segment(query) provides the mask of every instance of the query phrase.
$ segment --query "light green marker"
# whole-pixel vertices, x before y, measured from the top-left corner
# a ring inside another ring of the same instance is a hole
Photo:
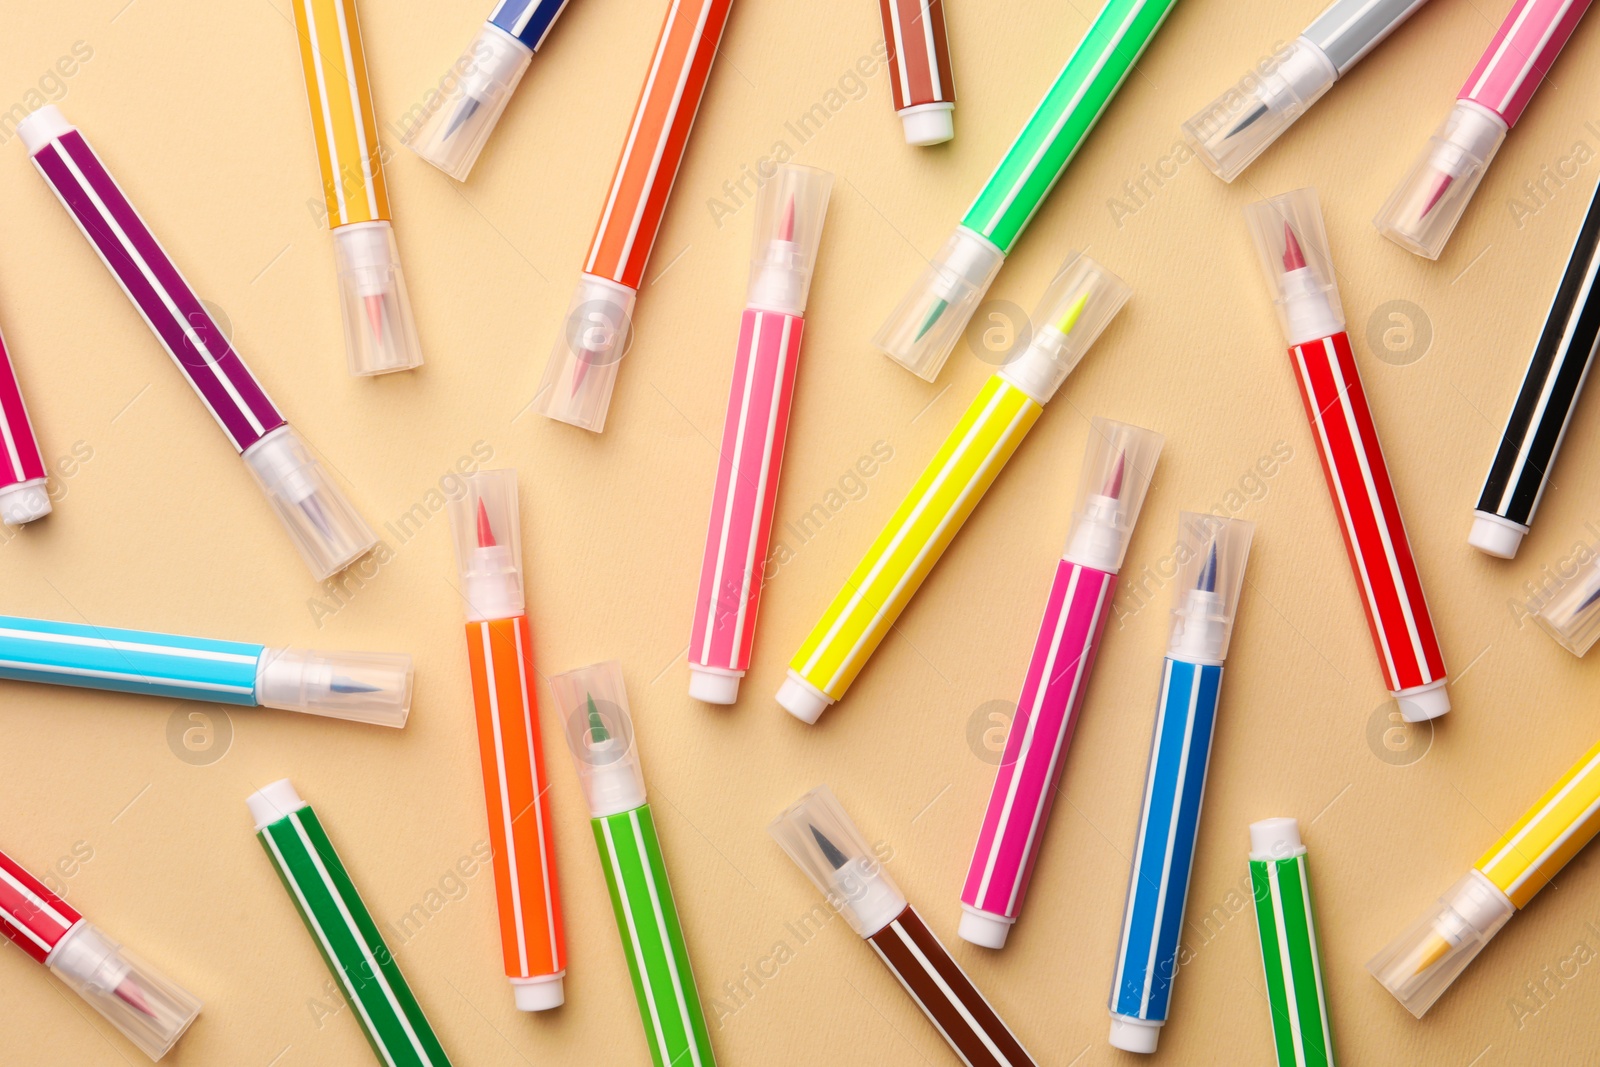
[[[301,799],[289,779],[278,780],[246,798],[259,839],[380,1062],[390,1067],[450,1067],[450,1062],[313,810]]]
[[[950,238],[917,283],[873,339],[891,358],[927,381],[934,381],[1010,250],[1088,134],[1177,0],[1109,0]]]
[[[1307,872],[1306,851],[1299,835],[1297,822],[1291,818],[1273,818],[1251,824],[1250,869],[1278,1064],[1282,1067],[1334,1067],[1334,1058]]]
[[[591,821],[654,1067],[715,1067],[715,1059],[644,785],[621,667],[613,660],[551,677],[551,685],[564,720],[565,733],[593,817]]]

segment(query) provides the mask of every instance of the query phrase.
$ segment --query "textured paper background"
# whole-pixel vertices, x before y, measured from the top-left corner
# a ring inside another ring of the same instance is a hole
[[[11,7],[0,43],[0,104],[43,87],[80,124],[200,293],[226,312],[240,350],[376,527],[415,512],[386,564],[335,594],[314,585],[237,460],[12,139],[0,167],[0,315],[49,457],[68,457],[55,516],[0,543],[0,612],[312,647],[408,650],[417,657],[416,707],[404,732],[260,712],[0,684],[0,807],[5,848],[55,880],[73,903],[207,1001],[170,1063],[295,1067],[372,1062],[250,830],[244,795],[286,774],[316,806],[380,921],[421,913],[397,951],[424,1006],[459,1064],[646,1063],[647,1054],[570,761],[554,733],[548,750],[570,953],[567,1007],[542,1017],[516,1014],[500,969],[490,874],[451,875],[487,836],[441,481],[477,453],[520,470],[528,586],[543,671],[614,657],[624,662],[655,807],[720,1061],[771,1067],[857,1059],[895,1065],[955,1062],[882,967],[839,921],[807,940],[790,928],[819,901],[763,830],[778,809],[828,781],[869,836],[893,848],[892,874],[1042,1063],[1131,1063],[1105,1045],[1106,1008],[1171,595],[1158,576],[1180,508],[1219,508],[1259,523],[1224,696],[1185,934],[1190,949],[1160,1053],[1168,1063],[1269,1063],[1270,1033],[1245,877],[1248,821],[1297,815],[1310,848],[1336,1042],[1346,1063],[1574,1063],[1592,1058],[1600,993],[1600,866],[1591,850],[1509,927],[1423,1023],[1407,1016],[1363,968],[1594,740],[1594,672],[1519,618],[1522,589],[1600,533],[1593,461],[1600,425],[1587,399],[1521,559],[1496,563],[1464,544],[1480,481],[1600,165],[1600,27],[1584,25],[1499,157],[1441,262],[1427,264],[1379,238],[1369,224],[1510,5],[1443,0],[1424,9],[1231,188],[1175,153],[1179,122],[1315,15],[1321,0],[1184,0],[997,280],[990,297],[1030,308],[1069,246],[1084,247],[1135,286],[1134,300],[1066,387],[845,701],[807,730],[771,702],[789,656],[989,369],[964,349],[931,387],[878,356],[868,339],[951,227],[1090,21],[1092,3],[950,0],[958,140],[928,151],[903,145],[883,71],[855,80],[882,40],[871,0],[745,1],[735,11],[650,273],[604,437],[525,413],[589,238],[661,16],[664,0],[578,0],[556,28],[468,185],[456,187],[387,137],[397,227],[428,362],[420,372],[368,382],[347,377],[291,15],[286,1],[87,0]],[[742,703],[724,711],[689,702],[683,660],[746,270],[750,218],[722,189],[778,146],[836,173],[777,516],[827,515],[772,579]],[[1314,182],[1321,190],[1354,340],[1447,653],[1456,710],[1430,734],[1396,735],[1313,450],[1239,209],[1251,199]],[[1065,529],[1090,415],[1159,428],[1169,440],[1123,575],[1152,605],[1125,598],[1105,642],[1023,919],[1001,955],[957,942],[958,890],[993,774],[992,714],[1015,698]],[[487,0],[367,0],[363,19],[381,120],[397,120],[446,69],[486,14]],[[17,952],[0,952],[5,1064],[122,1064],[139,1054]],[[1382,348],[1387,302],[1399,300],[1432,343]],[[81,40],[93,55],[58,83],[49,73]],[[788,124],[820,103],[828,119],[803,140]],[[851,470],[876,447],[893,457],[857,481]]]

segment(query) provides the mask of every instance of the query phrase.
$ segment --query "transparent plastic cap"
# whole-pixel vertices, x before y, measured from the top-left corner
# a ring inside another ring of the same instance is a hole
[[[88,922],[80,921],[59,941],[46,960],[49,969],[152,1060],[161,1059],[197,1017],[203,1003]]]
[[[621,665],[613,660],[552,676],[550,683],[564,723],[564,733],[592,816],[598,818],[635,809],[646,803],[646,790]]]
[[[522,574],[517,479],[515,469],[481,470],[464,477],[466,491],[448,505],[463,599],[469,621],[511,618],[525,613],[525,601]]]
[[[1042,405],[1049,402],[1086,353],[1131,296],[1132,290],[1125,282],[1092,259],[1074,250],[1069,253],[1032,314],[1029,344],[1004,364],[999,373]]]
[[[559,335],[552,350],[534,402],[534,410],[546,417],[598,433],[603,430],[619,363],[627,351],[637,291],[585,273],[574,292]]]
[[[1316,190],[1308,186],[1248,205],[1244,210],[1247,223],[1287,344],[1294,345],[1332,335],[1343,329],[1344,320],[1330,248]]]
[[[1174,584],[1173,620],[1168,646],[1170,654],[1188,660],[1220,663],[1226,656],[1238,607],[1254,526],[1251,522],[1192,512],[1179,513],[1178,570]]]
[[[531,61],[534,53],[525,44],[493,25],[485,23],[451,70],[461,73],[454,92],[445,95],[422,123],[408,131],[402,142],[422,158],[458,182],[465,181]]]
[[[1092,421],[1083,467],[1074,504],[1072,525],[1064,557],[1072,562],[1111,573],[1119,570],[1165,440],[1161,434],[1126,423],[1095,417]]]
[[[1503,119],[1471,101],[1458,101],[1373,221],[1379,233],[1412,252],[1431,260],[1438,258],[1509,129]]]
[[[1433,908],[1368,963],[1367,970],[1415,1016],[1420,1019],[1497,932],[1504,926],[1515,910],[1510,900],[1476,868],[1458,880]]]
[[[913,287],[875,336],[874,343],[895,361],[926,381],[935,380],[1006,257],[997,246],[964,227],[958,227]]]
[[[265,649],[257,666],[256,699],[261,706],[395,728],[404,727],[411,703],[413,670],[411,656],[404,654],[353,652],[326,652],[289,648]]]
[[[1203,163],[1224,181],[1231,182],[1333,85],[1339,74],[1322,50],[1302,38],[1289,45],[1285,53],[1274,54],[1279,63],[1265,75],[1253,69],[1181,126],[1185,137]]]
[[[1583,564],[1575,576],[1539,602],[1534,610],[1534,620],[1560,645],[1581,658],[1600,637],[1600,556]]]
[[[423,360],[392,225],[387,220],[346,225],[333,231],[342,317],[350,372],[354,376],[370,376],[411,369],[421,365]]]
[[[377,544],[377,536],[339,490],[291,427],[281,426],[243,452],[243,458],[317,580],[326,579],[358,559]]]
[[[786,163],[761,189],[757,200],[748,301],[751,306],[797,315],[804,313],[834,176],[828,171]]]
[[[768,832],[858,934],[865,939],[878,932],[904,910],[908,902],[828,786],[821,785],[806,794],[768,825]]]

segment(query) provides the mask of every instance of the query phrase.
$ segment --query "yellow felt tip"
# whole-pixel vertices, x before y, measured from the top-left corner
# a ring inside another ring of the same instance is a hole
[[[1057,325],[1057,330],[1063,334],[1069,334],[1079,319],[1086,305],[1089,294],[1086,290],[1078,296],[1063,316]]]
[[[1418,955],[1418,962],[1412,976],[1419,975],[1428,970],[1449,952],[1452,946],[1446,939],[1434,933]]]

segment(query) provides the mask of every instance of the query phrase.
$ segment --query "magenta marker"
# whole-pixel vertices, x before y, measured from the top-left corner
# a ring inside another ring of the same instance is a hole
[[[1118,572],[1164,442],[1160,433],[1096,417],[1092,426],[1067,547],[1058,566],[962,894],[963,912],[957,933],[965,940],[987,948],[1001,949],[1020,910],[1115,590]]]
[[[1515,125],[1592,0],[1517,0],[1458,94],[1454,107],[1373,221],[1381,234],[1419,256],[1437,260],[1510,128]]]
[[[833,178],[829,172],[786,163],[763,185],[757,200],[747,306],[743,312],[688,656],[691,698],[710,703],[733,704],[749,664],[804,325],[803,317]]]
[[[0,336],[0,520],[9,525],[22,525],[40,518],[52,511],[46,486],[46,472],[38,443],[28,416],[4,339]]]
[[[301,555],[318,579],[327,579],[377,545],[375,535],[278,410],[80,131],[53,105],[45,105],[17,124],[16,129],[39,171],[246,464]]]

